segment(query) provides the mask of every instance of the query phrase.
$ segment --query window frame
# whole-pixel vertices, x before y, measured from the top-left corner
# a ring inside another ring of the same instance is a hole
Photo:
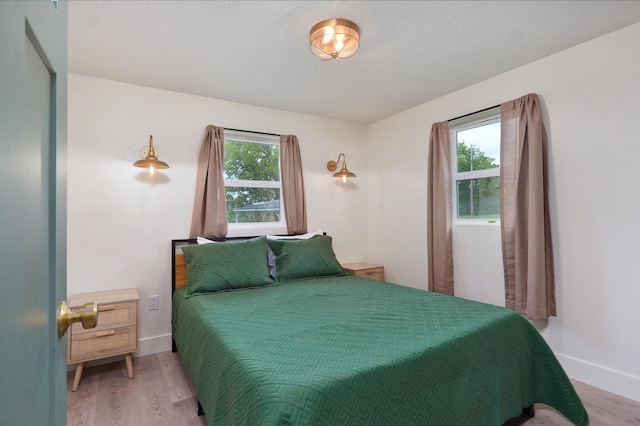
[[[457,150],[458,144],[457,137],[457,133],[463,131],[488,125],[501,122],[501,113],[500,106],[495,107],[454,120],[449,123],[449,128],[451,159],[451,171],[452,211],[452,223],[457,224],[500,224],[501,217],[493,219],[481,218],[460,218],[458,215],[458,197],[457,190],[459,181],[495,177],[500,177],[500,166],[495,168],[462,172],[458,172],[458,154]]]
[[[232,222],[228,222],[228,229],[227,236],[232,237],[263,235],[286,234],[287,228],[282,188],[281,153],[280,138],[276,135],[271,135],[246,131],[234,130],[224,130],[224,141],[228,141],[251,143],[257,143],[273,145],[278,145],[278,163],[279,181],[273,181],[229,179],[224,178],[225,195],[228,188],[240,187],[278,189],[280,194],[280,210],[278,222],[244,222],[240,223]],[[226,174],[226,170],[222,172]]]

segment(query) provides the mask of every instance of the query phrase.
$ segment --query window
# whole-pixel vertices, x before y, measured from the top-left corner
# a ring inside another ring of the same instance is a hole
[[[279,138],[274,136],[235,131],[225,131],[224,152],[224,173],[227,210],[227,218],[229,229],[247,227],[265,229],[267,233],[286,226],[281,194],[279,148]]]
[[[471,220],[495,221],[500,219],[500,108],[494,108],[450,123],[450,135],[452,154],[452,179],[454,220],[462,221]]]

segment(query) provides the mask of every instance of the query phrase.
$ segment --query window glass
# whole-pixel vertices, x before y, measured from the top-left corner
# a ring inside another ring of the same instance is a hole
[[[284,218],[282,213],[279,151],[279,141],[273,137],[237,132],[225,133],[224,158],[224,173],[228,223],[231,228],[236,224],[265,223],[271,223],[284,224]]]
[[[225,187],[227,206],[227,217],[228,223],[278,222],[280,222],[280,189],[275,189],[244,187]]]
[[[500,159],[500,123],[496,122],[479,126],[456,132],[457,141],[457,171],[460,172],[489,169],[499,167]]]
[[[450,124],[450,132],[452,151],[453,170],[452,175],[453,187],[454,219],[463,221],[470,220],[484,220],[494,221],[500,219],[500,112],[499,108],[467,117],[462,121]]]
[[[236,140],[232,140],[225,138],[224,150],[225,164],[224,179],[245,180],[280,181],[279,160],[279,143],[259,142],[253,142]]]
[[[457,217],[461,219],[500,219],[500,184],[499,177],[489,177],[485,178],[458,180],[456,183],[457,195],[456,193],[457,209]]]

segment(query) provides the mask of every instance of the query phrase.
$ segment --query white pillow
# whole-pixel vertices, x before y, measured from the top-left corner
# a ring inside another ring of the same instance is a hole
[[[197,244],[207,244],[216,243],[215,241],[211,240],[201,237],[197,237]]]
[[[283,236],[267,235],[268,240],[269,239],[309,239],[316,235],[323,235],[323,231],[320,229],[316,230],[318,231],[306,233],[301,235],[287,236]]]

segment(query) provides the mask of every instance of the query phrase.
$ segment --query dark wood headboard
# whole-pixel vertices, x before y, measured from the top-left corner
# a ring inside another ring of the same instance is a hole
[[[186,285],[186,264],[184,259],[184,255],[181,250],[181,246],[196,245],[198,240],[194,239],[178,239],[176,240],[172,240],[172,247],[171,254],[172,260],[172,294],[176,290]]]
[[[175,261],[175,281],[174,290],[186,286],[186,265],[185,260],[183,254],[176,254]]]

